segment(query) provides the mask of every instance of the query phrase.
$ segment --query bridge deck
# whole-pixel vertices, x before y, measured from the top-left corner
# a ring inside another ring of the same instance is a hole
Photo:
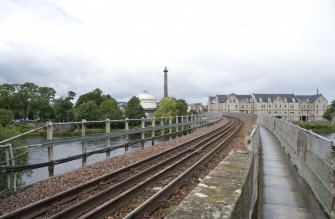
[[[262,160],[260,171],[260,188],[258,214],[258,218],[328,218],[324,212],[307,184],[298,173],[296,168],[292,164],[283,148],[273,134],[263,127],[260,130],[261,134],[262,150],[261,156]]]

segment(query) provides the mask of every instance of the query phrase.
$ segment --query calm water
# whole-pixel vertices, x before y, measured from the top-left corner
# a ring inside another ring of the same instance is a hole
[[[326,133],[322,134],[319,134],[331,140],[335,140],[335,133]]]
[[[79,142],[74,142],[70,143],[54,145],[53,148],[54,160],[64,158],[71,156],[77,155],[82,153],[82,144]],[[23,173],[22,178],[25,185],[28,185],[48,178],[48,167],[44,167],[42,168],[34,169],[27,173]],[[40,147],[31,149],[29,153],[29,164],[39,163],[48,161],[48,150],[46,146]],[[54,166],[54,176],[62,174],[83,166],[82,158],[76,160],[57,165]],[[137,151],[142,149],[141,143],[135,145],[129,146],[127,151],[123,148],[116,149],[110,152],[110,158]],[[105,148],[105,139],[96,141],[92,142],[89,142],[87,146],[87,152],[93,151]],[[99,153],[87,157],[86,161],[86,165],[92,164],[103,160],[107,159],[106,153]],[[39,143],[42,139],[38,137],[33,138],[29,138],[24,141],[24,145],[29,145]],[[116,138],[111,138],[111,145],[116,146],[124,143],[124,139],[121,137]],[[151,146],[151,141],[146,141],[143,147],[147,147]],[[131,139],[138,139],[138,136],[132,136]],[[161,141],[160,139],[156,139],[155,144]]]

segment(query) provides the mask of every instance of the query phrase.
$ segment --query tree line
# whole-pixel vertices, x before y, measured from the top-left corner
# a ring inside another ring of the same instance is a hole
[[[11,123],[13,120],[20,121],[24,120],[64,122],[79,121],[85,119],[90,121],[95,120],[102,120],[108,118],[112,120],[127,118],[138,119],[145,116],[144,110],[140,104],[140,100],[134,96],[128,102],[124,112],[120,109],[116,100],[108,94],[104,94],[98,87],[92,91],[79,96],[75,103],[76,92],[69,90],[67,96],[56,98],[56,92],[54,88],[48,87],[42,87],[30,82],[22,84],[0,84],[0,123],[3,125]],[[185,100],[172,98],[163,98],[159,104],[155,116],[170,116],[183,115],[187,114],[187,104]]]

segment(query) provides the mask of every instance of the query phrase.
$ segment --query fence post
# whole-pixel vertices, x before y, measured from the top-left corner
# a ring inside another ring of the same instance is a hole
[[[10,166],[10,157],[9,153],[10,155],[9,149],[10,151],[9,146],[10,145],[7,145],[6,150],[6,165],[7,167]],[[8,171],[6,174],[7,174],[7,189],[10,190],[11,188],[11,175]]]
[[[152,132],[152,136],[151,134],[152,140],[152,145],[156,144],[155,143],[155,118],[153,115],[152,122],[152,129],[153,127]]]
[[[52,140],[53,138],[53,127],[52,122],[47,122],[47,140]],[[48,145],[48,160],[49,162],[53,160],[53,145]],[[49,177],[53,176],[54,174],[54,165],[50,165],[52,166],[48,166],[48,171]]]
[[[165,131],[163,127],[164,125],[164,118],[162,115],[160,123],[161,127],[161,136],[164,136],[164,131]]]
[[[178,116],[176,116],[176,122],[175,120],[176,126],[176,135],[177,133],[176,137],[178,137],[179,128],[178,124],[179,120],[178,122]]]
[[[189,115],[186,115],[186,132],[188,135],[189,129],[188,131],[189,127],[189,123],[188,125],[189,121]]]
[[[169,138],[171,141],[172,137],[172,126],[171,128],[172,124],[172,118],[170,115],[169,120],[169,126],[170,124],[169,133]]]
[[[12,144],[9,144],[9,156],[11,159],[12,166],[15,166],[15,162],[13,150]],[[17,173],[15,172],[13,172],[13,188],[15,192],[17,188],[16,187],[17,182],[15,181],[17,181],[16,176]]]
[[[181,131],[185,130],[184,129],[184,123],[183,125],[184,121],[184,116],[182,114],[181,119],[181,124],[182,122]]]
[[[111,143],[109,133],[110,135],[110,120],[108,119],[106,119],[105,129],[107,137],[106,135],[106,139],[105,144],[106,148],[108,148],[112,145],[109,144]],[[109,149],[106,153],[107,158],[110,158],[110,151]]]
[[[82,166],[85,166],[86,162],[86,157],[87,147],[87,143],[88,142],[84,141],[82,143]],[[82,136],[86,136],[87,128],[87,123],[86,119],[82,119]]]
[[[141,119],[141,130],[142,128],[141,133],[141,141],[142,139],[141,145],[143,149],[144,146],[145,132],[144,133],[145,123],[145,119],[143,116]]]
[[[129,135],[127,134],[125,134],[124,138],[125,146],[125,153],[129,152],[128,151],[129,145],[128,146],[129,139]],[[127,132],[129,129],[129,119],[127,118],[125,118],[125,132]]]

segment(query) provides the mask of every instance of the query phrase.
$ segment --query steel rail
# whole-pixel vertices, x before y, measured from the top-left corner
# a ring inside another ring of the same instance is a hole
[[[89,218],[102,218],[107,216],[118,210],[121,207],[127,202],[135,198],[141,194],[147,188],[154,185],[157,181],[166,177],[172,172],[181,167],[185,165],[185,163],[196,155],[197,155],[205,148],[210,145],[215,141],[223,137],[224,133],[221,136],[213,140],[202,147],[194,151],[182,159],[171,165],[161,170],[145,180],[139,183],[111,199],[108,200],[102,204],[87,212],[83,215],[79,217],[80,219]],[[230,127],[228,131],[231,131],[236,125],[237,120],[233,120],[235,121]],[[62,218],[71,218],[69,217],[64,217],[64,214]],[[229,135],[230,138],[233,135]],[[226,140],[222,141],[226,143]],[[60,218],[62,217],[58,217],[56,218]],[[219,144],[222,145],[222,143]]]
[[[211,136],[211,139],[206,143],[204,141],[197,143],[194,147],[186,149],[175,155],[141,172],[114,185],[106,190],[102,191],[97,194],[92,196],[87,199],[52,216],[53,219],[58,218],[75,218],[81,215],[85,212],[90,210],[109,200],[114,198],[115,196],[137,184],[139,182],[141,182],[161,169],[168,167],[169,170],[172,170],[173,166],[172,164],[177,161],[186,157],[190,157],[195,155],[210,144],[222,137],[222,135],[227,134],[228,132],[227,130],[225,131],[216,133],[215,135]],[[159,176],[160,178],[163,176]]]
[[[163,201],[161,200],[166,200],[172,195],[175,190],[180,188],[184,183],[187,179],[191,178],[194,172],[201,168],[202,165],[207,162],[213,157],[214,157],[218,150],[220,150],[223,145],[233,136],[239,131],[242,126],[242,122],[240,119],[240,123],[237,129],[225,140],[219,145],[214,148],[208,155],[204,157],[189,168],[181,175],[172,181],[162,189],[131,212],[123,218],[126,219],[133,219],[142,218],[147,216],[153,213],[160,205]]]
[[[113,172],[89,181],[80,185],[62,192],[38,201],[22,208],[16,210],[4,215],[0,216],[0,218],[17,218],[22,217],[29,218],[34,217],[42,213],[56,202],[61,203],[65,200],[70,200],[76,198],[80,192],[88,190],[88,191],[96,189],[101,183],[108,183],[111,179],[116,177],[120,174],[124,172],[130,171],[132,169],[142,165],[146,163],[149,163],[156,159],[158,159],[163,156],[163,157],[174,151],[179,149],[187,145],[206,137],[211,134],[218,132],[228,126],[229,123],[223,126],[216,128],[218,129],[213,130],[205,135],[200,136],[178,145],[177,146],[164,151],[162,153],[154,155],[142,160],[136,162]]]

